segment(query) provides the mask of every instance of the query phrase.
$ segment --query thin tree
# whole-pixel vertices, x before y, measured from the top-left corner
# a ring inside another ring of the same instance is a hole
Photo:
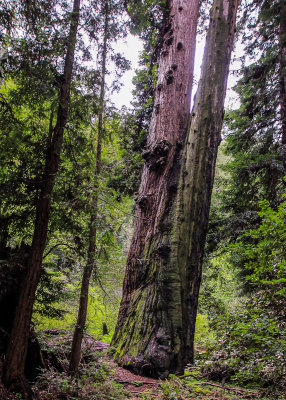
[[[123,288],[123,295],[117,325],[112,343],[116,348],[116,359],[141,373],[166,377],[169,373],[183,371],[183,362],[182,329],[185,316],[181,301],[181,283],[177,265],[170,269],[169,256],[170,248],[167,242],[172,229],[172,207],[176,198],[182,151],[187,132],[193,75],[196,32],[198,13],[198,0],[172,0],[168,2],[169,16],[163,31],[163,43],[158,63],[158,78],[147,144],[147,148],[143,155],[145,162],[139,193],[136,202],[136,219],[134,232],[129,252]]]
[[[98,209],[98,181],[101,170],[101,151],[103,131],[104,102],[105,100],[105,86],[106,64],[108,51],[107,44],[109,37],[109,31],[108,27],[109,21],[109,4],[108,0],[105,0],[104,8],[105,18],[102,55],[101,78],[98,121],[97,128],[97,144],[94,177],[96,183],[94,189],[92,197],[92,210],[90,218],[89,231],[89,242],[87,260],[83,273],[80,298],[78,315],[73,337],[71,355],[69,367],[69,374],[76,374],[78,371],[81,355],[81,348],[87,314],[88,298],[90,279],[93,272],[96,266],[95,262],[96,252],[96,242],[97,226],[96,228]]]
[[[74,0],[69,34],[67,40],[67,52],[65,58],[64,70],[60,90],[56,124],[54,127],[50,126],[44,174],[42,180],[42,186],[37,203],[34,233],[25,276],[23,280],[15,315],[6,358],[4,378],[6,384],[10,389],[23,391],[26,397],[27,386],[24,376],[25,358],[26,360],[28,338],[35,295],[40,275],[44,250],[46,243],[51,204],[51,198],[57,172],[59,167],[61,150],[66,122],[67,122],[72,75],[75,53],[76,38],[78,29],[80,13],[80,0]]]

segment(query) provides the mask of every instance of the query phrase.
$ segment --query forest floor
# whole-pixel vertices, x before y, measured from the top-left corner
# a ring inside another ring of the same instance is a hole
[[[41,344],[44,349],[44,354],[47,361],[47,366],[32,386],[33,394],[33,399],[38,400],[141,400],[233,400],[245,399],[262,400],[274,399],[263,394],[262,390],[238,387],[230,384],[224,384],[207,380],[197,368],[193,367],[182,377],[171,375],[167,380],[159,380],[137,375],[117,365],[113,360],[109,350],[109,344],[98,341],[86,334],[83,343],[83,356],[79,376],[71,377],[67,375],[69,354],[71,343],[71,334],[65,331],[54,330],[45,332],[41,339]],[[7,394],[4,388],[0,386],[0,400],[18,400],[22,398],[17,395]],[[286,400],[286,396],[275,397],[275,400]]]
[[[49,354],[54,356],[50,358],[50,367],[39,378],[33,387],[36,400],[115,400],[125,399],[134,400],[184,400],[188,399],[195,400],[208,400],[212,399],[223,400],[253,399],[266,400],[270,398],[264,395],[261,390],[238,387],[230,384],[224,384],[207,380],[201,374],[199,370],[193,367],[182,377],[171,375],[167,380],[159,380],[137,375],[117,365],[113,360],[109,350],[109,344],[98,341],[88,335],[84,335],[83,352],[80,377],[72,378],[66,374],[68,362],[68,354],[71,343],[71,335],[60,331],[54,331],[45,336],[44,343]],[[55,359],[57,360],[57,372],[53,366]],[[286,400],[282,395],[278,400]]]

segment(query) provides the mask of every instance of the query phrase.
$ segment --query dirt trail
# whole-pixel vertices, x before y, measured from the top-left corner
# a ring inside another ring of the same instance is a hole
[[[119,366],[111,358],[109,360],[110,365],[115,369],[114,380],[119,383],[123,385],[125,389],[130,393],[138,394],[141,393],[153,393],[153,394],[157,391],[160,381],[158,380],[133,374],[132,372],[125,369]]]

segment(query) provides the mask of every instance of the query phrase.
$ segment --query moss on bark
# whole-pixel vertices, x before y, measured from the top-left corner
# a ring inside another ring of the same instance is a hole
[[[201,78],[190,125],[187,130],[188,114],[180,112],[186,95],[184,83],[190,81],[180,69],[183,65],[177,60],[172,60],[179,68],[173,70],[174,82],[167,84],[160,77],[170,70],[171,60],[165,66],[165,72],[159,68],[159,100],[165,91],[164,104],[160,106],[159,114],[154,111],[149,133],[149,148],[155,148],[157,143],[167,140],[170,146],[163,169],[152,169],[145,165],[140,191],[147,199],[143,208],[137,209],[138,215],[127,264],[123,295],[118,322],[112,344],[116,349],[116,360],[138,373],[164,378],[170,373],[182,373],[186,363],[192,360],[194,331],[203,252],[217,149],[220,139],[226,83],[233,40],[236,13],[238,0],[215,0],[213,7]],[[183,32],[178,33],[174,28],[172,43],[168,47],[168,54],[173,50],[175,55],[183,54],[189,42],[182,39]],[[170,16],[182,15],[181,4],[190,13],[190,3],[173,0]],[[185,21],[178,19],[173,27],[185,30],[186,25],[178,26]],[[166,63],[166,53],[162,59]],[[186,139],[186,146],[182,145]]]

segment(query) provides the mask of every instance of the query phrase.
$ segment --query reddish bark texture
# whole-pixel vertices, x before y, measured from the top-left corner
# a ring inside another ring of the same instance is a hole
[[[282,136],[281,140],[282,144],[286,146],[286,9],[285,0],[280,0],[280,59],[280,102],[281,114],[282,132]],[[284,167],[286,167],[286,150],[285,148],[284,161]]]
[[[188,127],[195,47],[196,30],[198,14],[198,0],[174,0],[169,2],[169,18],[164,30],[163,44],[159,60],[159,66],[153,113],[150,125],[147,148],[143,155],[145,162],[139,193],[136,200],[136,219],[134,233],[129,252],[121,305],[113,343],[117,348],[116,359],[140,373],[164,377],[170,372],[183,371],[181,338],[183,317],[180,299],[180,286],[178,272],[167,267],[170,249],[168,239],[172,228],[170,211],[176,197],[180,167],[180,158]]]
[[[188,50],[193,47],[196,12],[192,13],[175,23],[166,34],[159,66],[159,77],[147,151],[145,155],[146,163],[143,174],[140,191],[137,201],[137,217],[135,229],[127,264],[127,270],[124,283],[124,293],[113,343],[116,347],[116,359],[138,372],[163,377],[171,373],[182,372],[185,365],[193,359],[193,343],[203,256],[217,151],[220,142],[225,94],[234,34],[238,0],[215,0],[212,10],[204,57],[201,77],[192,114],[186,142],[185,137],[189,106],[184,102],[190,91],[180,91],[186,86],[182,82],[187,79],[185,73],[190,71],[191,55],[185,63],[177,58],[188,41]],[[181,2],[173,2],[170,15],[180,14],[184,9]],[[166,62],[167,52],[170,35],[175,37],[169,41],[174,45],[171,59]],[[189,17],[192,21],[193,27],[186,33]],[[184,40],[180,40],[180,28],[187,35]],[[179,81],[174,71],[181,73]],[[174,64],[175,68],[166,67]]]

